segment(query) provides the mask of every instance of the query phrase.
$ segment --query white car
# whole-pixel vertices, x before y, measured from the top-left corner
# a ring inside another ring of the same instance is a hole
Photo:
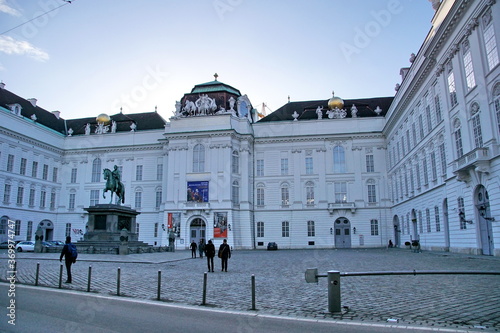
[[[18,252],[29,251],[34,251],[35,243],[34,241],[24,241],[22,242],[21,242],[16,245],[16,248]]]

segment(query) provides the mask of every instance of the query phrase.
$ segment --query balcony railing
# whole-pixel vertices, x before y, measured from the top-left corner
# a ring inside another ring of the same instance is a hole
[[[354,202],[337,202],[335,203],[328,203],[328,210],[330,214],[333,214],[335,210],[351,210],[351,214],[352,212],[354,214],[356,210],[356,207]]]
[[[455,160],[454,165],[454,172],[468,169],[476,165],[477,162],[484,161],[489,161],[490,157],[489,150],[488,148],[477,148]]]

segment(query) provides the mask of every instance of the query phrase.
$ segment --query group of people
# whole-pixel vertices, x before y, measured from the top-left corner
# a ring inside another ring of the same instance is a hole
[[[192,254],[192,258],[196,258],[196,253],[198,249],[200,258],[203,258],[203,252],[207,258],[208,272],[214,272],[214,259],[216,252],[215,246],[210,239],[206,245],[203,239],[201,239],[198,245],[194,240],[190,245],[191,252]],[[222,270],[223,271],[227,272],[228,259],[231,258],[231,251],[230,247],[227,243],[227,239],[224,239],[218,250],[218,256],[221,260]]]

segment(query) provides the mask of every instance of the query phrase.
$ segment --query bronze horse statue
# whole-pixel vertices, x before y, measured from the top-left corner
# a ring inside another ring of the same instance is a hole
[[[124,203],[125,195],[125,188],[123,184],[119,179],[120,179],[119,171],[117,170],[115,171],[119,174],[115,175],[110,169],[106,168],[103,171],[103,175],[106,182],[105,188],[103,192],[103,198],[106,198],[105,194],[108,190],[112,192],[111,193],[110,204],[112,204],[113,193],[115,193],[117,197],[116,200],[116,204],[119,205]]]

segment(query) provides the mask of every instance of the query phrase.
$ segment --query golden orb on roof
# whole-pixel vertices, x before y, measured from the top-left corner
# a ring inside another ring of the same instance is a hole
[[[111,119],[107,114],[103,113],[101,113],[96,117],[96,121],[99,123],[101,123],[108,124],[111,120]]]
[[[334,92],[332,92],[332,97],[328,102],[328,108],[331,110],[336,108],[341,109],[344,107],[344,102],[341,98],[334,96]]]

